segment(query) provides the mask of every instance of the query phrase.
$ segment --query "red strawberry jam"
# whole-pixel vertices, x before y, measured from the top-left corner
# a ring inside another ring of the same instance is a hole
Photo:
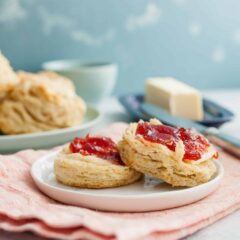
[[[72,153],[79,153],[85,156],[93,155],[94,156],[107,160],[111,161],[111,162],[116,164],[123,165],[123,162],[121,161],[119,153],[118,153],[116,145],[110,138],[104,137],[90,136],[88,135],[84,138],[80,138],[76,137],[70,144],[69,148]]]
[[[175,151],[177,141],[182,140],[184,144],[185,148],[185,153],[183,159],[186,160],[199,160],[203,154],[207,151],[207,149],[210,145],[206,139],[201,135],[197,133],[191,129],[180,128],[163,125],[155,125],[148,123],[139,123],[136,131],[136,135],[141,135],[144,139],[148,141],[162,144],[168,147],[171,151]]]

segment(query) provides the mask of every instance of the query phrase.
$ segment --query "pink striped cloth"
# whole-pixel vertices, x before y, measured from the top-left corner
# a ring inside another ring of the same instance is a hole
[[[168,240],[173,239],[178,239],[190,234],[214,222],[232,212],[240,207],[240,164],[239,160],[222,152],[220,159],[225,168],[225,176],[219,189],[206,198],[193,204],[173,209],[161,211],[142,213],[111,213],[96,211],[84,208],[65,205],[52,200],[40,192],[35,185],[30,175],[30,170],[32,163],[40,157],[50,151],[41,151],[25,150],[12,155],[6,156],[0,155],[0,228],[9,231],[31,231],[43,236],[60,239],[113,239],[126,240],[145,239],[149,240],[158,239]],[[111,126],[102,133],[117,140],[126,126],[126,124],[118,123]]]

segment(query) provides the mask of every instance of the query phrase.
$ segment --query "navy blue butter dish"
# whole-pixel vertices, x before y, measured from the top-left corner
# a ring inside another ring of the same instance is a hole
[[[206,126],[211,127],[219,127],[223,124],[232,120],[234,116],[234,114],[230,111],[223,107],[211,101],[204,98],[203,100],[204,114],[204,119],[200,121],[196,121],[199,123]],[[144,113],[141,109],[141,105],[144,101],[144,95],[142,94],[126,94],[128,95],[121,96],[119,99],[120,102],[131,116],[136,120],[137,120],[141,119],[146,121],[148,120],[153,116],[150,116]]]

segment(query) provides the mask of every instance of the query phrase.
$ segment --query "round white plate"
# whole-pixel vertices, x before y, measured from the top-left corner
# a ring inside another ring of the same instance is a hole
[[[72,127],[60,129],[37,133],[24,134],[14,135],[0,135],[0,153],[5,153],[14,152],[25,149],[29,148],[36,149],[44,148],[48,148],[62,144],[72,140],[75,136],[82,136],[88,133],[93,126],[100,121],[101,115],[99,111],[93,107],[87,105],[87,110],[82,123],[80,125]]]
[[[54,159],[55,159],[57,153],[55,152],[41,158],[34,163],[31,170],[31,174],[36,184],[43,193],[54,199],[67,204],[107,211],[124,212],[138,212],[159,210],[177,207],[195,202],[205,197],[211,193],[217,188],[224,173],[224,169],[220,162],[215,162],[217,169],[217,173],[209,182],[190,188],[174,188],[167,184],[156,179],[146,178],[130,185],[116,188],[101,189],[97,190],[91,189],[83,189],[66,186],[57,182],[53,170]]]

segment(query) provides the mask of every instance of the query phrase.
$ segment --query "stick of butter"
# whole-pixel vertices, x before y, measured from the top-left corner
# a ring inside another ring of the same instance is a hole
[[[200,92],[196,89],[192,87],[173,78],[167,77],[155,77],[153,78],[147,79],[145,89],[145,101],[158,106],[167,110],[171,115],[181,117],[193,120],[203,120],[203,109],[202,96]]]

